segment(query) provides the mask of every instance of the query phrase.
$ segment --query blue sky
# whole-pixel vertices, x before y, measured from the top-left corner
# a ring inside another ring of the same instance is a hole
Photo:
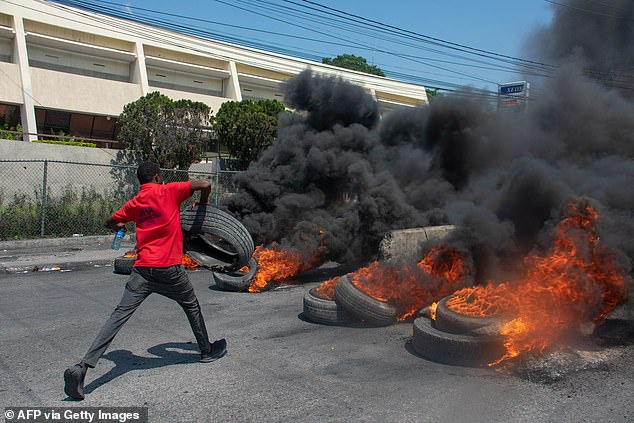
[[[385,71],[391,77],[416,81],[428,86],[454,88],[458,85],[469,85],[479,88],[496,90],[495,84],[519,80],[519,73],[512,70],[499,71],[500,66],[509,66],[495,60],[402,37],[387,36],[369,30],[346,26],[325,13],[337,13],[334,9],[415,33],[483,50],[525,59],[535,59],[524,48],[524,40],[533,30],[551,22],[553,5],[543,0],[481,0],[477,1],[457,0],[401,0],[390,2],[374,0],[313,0],[309,2],[297,0],[115,0],[111,2],[93,2],[120,10],[126,9],[116,4],[125,4],[129,6],[126,10],[138,17],[151,17],[172,22],[190,28],[281,49],[289,54],[314,59],[348,53],[362,56]],[[333,9],[315,11],[319,4]],[[155,14],[141,8],[163,13]],[[183,16],[171,16],[164,13]]]

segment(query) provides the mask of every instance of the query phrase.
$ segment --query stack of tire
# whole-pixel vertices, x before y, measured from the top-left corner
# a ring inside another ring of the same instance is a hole
[[[475,317],[456,313],[447,306],[450,296],[443,299],[438,303],[434,319],[429,316],[422,316],[414,319],[412,346],[421,357],[434,361],[447,364],[478,367],[492,362],[503,356],[505,351],[502,337],[496,332],[505,320],[499,317]],[[345,275],[339,279],[335,289],[335,298],[325,298],[319,295],[315,287],[305,294],[303,301],[303,311],[306,318],[317,323],[333,325],[343,325],[356,322],[372,326],[386,326],[395,323],[398,310],[391,304],[377,300],[364,293],[353,284],[350,275]]]
[[[503,356],[505,351],[502,337],[498,334],[498,330],[504,321],[501,317],[494,316],[484,317],[477,317],[460,314],[450,309],[447,304],[451,296],[441,299],[437,305],[434,319],[427,317],[420,317],[414,320],[412,346],[417,353],[424,358],[446,364],[478,367],[495,361]]]
[[[360,291],[352,282],[350,275],[343,275],[335,286],[335,299],[320,297],[314,288],[308,291],[304,297],[303,304],[304,316],[311,321],[324,324],[337,325],[355,322],[371,326],[386,326],[396,323],[397,309],[388,303],[379,301]]]
[[[254,247],[253,239],[245,227],[235,218],[229,214],[219,209],[209,205],[199,205],[195,207],[183,210],[180,215],[181,225],[184,236],[184,253],[202,267],[212,270],[213,279],[218,288],[229,291],[244,291],[248,289],[251,280],[257,272],[258,268],[257,260],[253,257]],[[248,267],[248,272],[240,271],[244,266]]]

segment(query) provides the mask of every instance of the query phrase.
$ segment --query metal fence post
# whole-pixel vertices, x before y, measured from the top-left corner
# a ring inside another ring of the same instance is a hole
[[[44,168],[42,186],[42,197],[41,220],[41,237],[45,237],[45,224],[46,218],[47,196],[47,186],[48,160],[44,160]]]
[[[214,200],[215,206],[218,206],[219,202],[219,176],[220,172],[219,167],[218,165],[215,170],[216,171],[214,189]]]

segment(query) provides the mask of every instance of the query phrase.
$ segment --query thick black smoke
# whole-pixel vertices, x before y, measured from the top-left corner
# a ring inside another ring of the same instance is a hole
[[[242,191],[228,200],[226,206],[239,217],[254,236],[256,243],[266,244],[275,241],[310,252],[322,245],[327,247],[327,258],[345,262],[360,262],[375,254],[380,240],[387,230],[425,224],[415,208],[407,202],[403,193],[390,173],[377,168],[373,153],[379,142],[375,126],[378,121],[378,109],[375,100],[361,88],[336,78],[313,77],[310,72],[304,72],[288,83],[286,101],[297,112],[290,116],[281,116],[276,142],[263,155],[236,179]]]
[[[280,242],[309,251],[325,244],[328,258],[342,262],[361,262],[375,258],[379,241],[387,230],[427,225],[456,224],[460,229],[453,243],[472,252],[480,281],[512,274],[525,254],[548,245],[563,202],[572,197],[586,197],[596,206],[601,216],[600,238],[613,250],[622,266],[630,272],[634,249],[634,125],[633,78],[628,86],[626,67],[634,63],[634,0],[594,3],[592,8],[603,13],[581,13],[575,8],[587,8],[590,2],[568,1],[569,7],[558,7],[552,26],[535,33],[537,58],[553,66],[544,81],[531,81],[534,89],[526,114],[500,113],[468,94],[440,97],[428,106],[393,111],[380,121],[376,102],[360,88],[336,78],[319,76],[306,71],[286,84],[286,102],[296,112],[281,119],[276,143],[237,178],[242,190],[224,205],[241,219],[259,243]],[[620,72],[605,76],[608,63]],[[621,19],[607,19],[607,11]]]

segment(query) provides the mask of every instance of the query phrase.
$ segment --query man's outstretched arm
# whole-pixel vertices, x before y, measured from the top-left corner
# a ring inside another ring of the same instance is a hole
[[[208,180],[204,179],[197,179],[191,181],[190,186],[190,193],[192,194],[196,191],[200,191],[200,199],[199,203],[203,204],[207,204],[209,196],[211,192],[211,184]]]
[[[109,217],[104,223],[105,227],[115,231],[126,226],[126,224],[115,221],[112,217]]]

